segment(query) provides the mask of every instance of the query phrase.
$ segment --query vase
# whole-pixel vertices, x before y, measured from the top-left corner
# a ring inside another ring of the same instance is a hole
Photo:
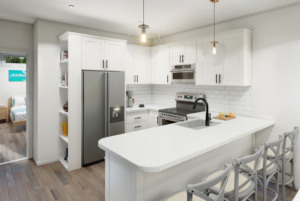
[[[68,102],[67,100],[63,107],[64,111],[67,112],[68,112]]]
[[[62,87],[63,86],[65,86],[65,80],[61,80]]]

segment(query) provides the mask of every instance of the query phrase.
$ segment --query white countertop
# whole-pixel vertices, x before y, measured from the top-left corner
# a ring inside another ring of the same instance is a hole
[[[158,105],[156,104],[145,104],[145,107],[142,108],[137,105],[134,106],[130,108],[126,108],[126,111],[127,113],[134,112],[149,110],[153,111],[157,111],[161,109],[174,108],[175,106]]]
[[[237,118],[229,121],[222,121],[213,119],[212,121],[221,122],[221,124],[199,130],[195,130],[179,126],[175,124],[147,129],[115,136],[106,138],[99,140],[98,145],[100,148],[113,155],[131,164],[137,171],[144,172],[159,172],[205,153],[246,136],[268,127],[274,125],[274,121],[253,118],[237,116]],[[205,112],[192,115],[203,119]],[[213,112],[212,117],[215,115]]]

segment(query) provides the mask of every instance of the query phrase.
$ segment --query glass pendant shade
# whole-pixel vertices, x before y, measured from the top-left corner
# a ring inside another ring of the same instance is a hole
[[[142,61],[146,61],[151,59],[155,57],[159,51],[160,50],[161,40],[159,34],[151,27],[147,25],[143,24],[141,24],[132,30],[128,36],[127,43],[126,42],[127,49],[129,53],[134,59]]]
[[[223,44],[219,43],[214,43],[216,44],[210,43],[205,46],[203,51],[202,54],[203,59],[206,64],[212,66],[217,66],[222,64],[225,60],[227,52],[225,47]]]

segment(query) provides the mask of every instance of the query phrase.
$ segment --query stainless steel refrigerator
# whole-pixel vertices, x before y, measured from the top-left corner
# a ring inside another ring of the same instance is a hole
[[[82,166],[87,166],[102,161],[105,155],[104,151],[98,147],[98,141],[101,139],[106,137],[125,133],[125,110],[125,73],[123,72],[88,71],[82,71],[82,86],[83,100],[82,102],[83,106],[82,110],[83,114],[83,148],[82,146],[83,153]]]

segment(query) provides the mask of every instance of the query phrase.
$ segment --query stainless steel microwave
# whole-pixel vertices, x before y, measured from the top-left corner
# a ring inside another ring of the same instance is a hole
[[[195,69],[194,65],[185,65],[181,66],[175,66],[174,69],[171,70],[172,76],[172,83],[195,83],[196,70]]]

